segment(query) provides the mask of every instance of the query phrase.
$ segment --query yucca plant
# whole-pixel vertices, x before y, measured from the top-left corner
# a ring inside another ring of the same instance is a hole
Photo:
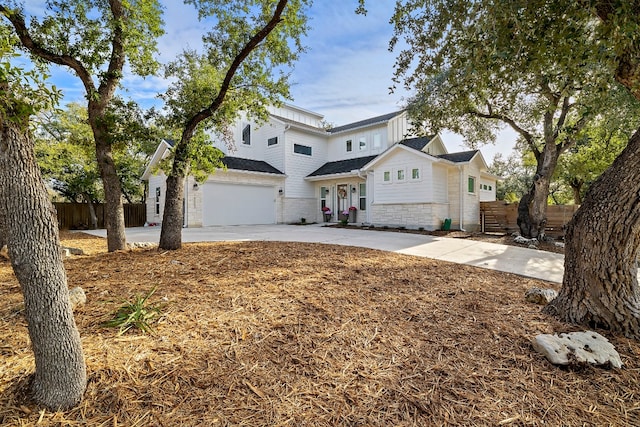
[[[133,302],[127,301],[117,311],[113,319],[103,323],[103,326],[107,327],[120,328],[118,335],[122,335],[132,328],[138,329],[145,333],[154,332],[150,324],[154,319],[158,317],[161,311],[161,306],[147,305],[148,300],[154,293],[157,287],[154,287],[146,296],[135,295]]]

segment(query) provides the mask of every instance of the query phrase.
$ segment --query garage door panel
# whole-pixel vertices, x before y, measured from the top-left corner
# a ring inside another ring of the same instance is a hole
[[[220,183],[206,183],[203,187],[203,226],[224,225],[267,224],[276,224],[275,188],[271,186],[266,186]]]

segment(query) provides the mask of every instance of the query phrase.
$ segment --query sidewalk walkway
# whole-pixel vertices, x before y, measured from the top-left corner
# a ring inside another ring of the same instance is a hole
[[[464,239],[456,239],[416,234],[332,227],[326,227],[318,224],[305,226],[281,225],[227,226],[183,229],[183,242],[220,241],[286,241],[334,244],[370,248],[464,264],[511,273],[557,283],[562,283],[564,256],[560,254],[505,245]],[[140,227],[126,229],[128,242],[159,242],[160,227]],[[106,230],[85,231],[94,235],[106,237]]]

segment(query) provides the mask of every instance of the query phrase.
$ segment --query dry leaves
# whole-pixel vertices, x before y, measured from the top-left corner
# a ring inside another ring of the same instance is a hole
[[[339,246],[267,242],[191,244],[176,252],[141,250],[106,254],[104,240],[74,234],[64,245],[83,248],[93,255],[74,257],[66,262],[70,287],[83,286],[89,302],[76,314],[90,375],[84,402],[71,412],[45,413],[25,399],[26,382],[34,367],[21,307],[21,296],[7,260],[0,263],[0,425],[37,425],[169,426],[173,425],[318,426],[351,425],[399,426],[421,425],[640,425],[640,398],[637,394],[640,344],[606,334],[621,353],[625,369],[612,370],[583,367],[569,369],[554,367],[534,351],[529,341],[538,333],[577,330],[541,314],[539,307],[523,301],[526,288],[554,286],[513,275],[372,250]],[[152,302],[166,304],[154,336],[130,332],[117,338],[117,331],[100,327],[126,298],[147,292],[157,286]]]

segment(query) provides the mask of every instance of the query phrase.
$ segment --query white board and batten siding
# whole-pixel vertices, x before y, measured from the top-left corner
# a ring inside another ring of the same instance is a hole
[[[335,161],[363,157],[380,154],[396,141],[390,141],[386,124],[382,124],[374,125],[359,129],[355,129],[352,131],[346,131],[337,133],[329,138],[328,147],[328,161]],[[347,141],[351,141],[351,151],[347,151]],[[361,140],[365,144],[361,148]]]
[[[404,150],[397,150],[397,152],[375,166],[375,186],[374,191],[376,204],[403,203],[428,203],[434,201],[432,184],[433,180],[432,162],[427,159],[415,155]],[[417,180],[412,178],[413,169],[418,169],[419,177]],[[389,173],[390,177],[389,181],[384,180],[385,172]],[[405,179],[399,179],[398,174],[400,170],[403,174]]]

